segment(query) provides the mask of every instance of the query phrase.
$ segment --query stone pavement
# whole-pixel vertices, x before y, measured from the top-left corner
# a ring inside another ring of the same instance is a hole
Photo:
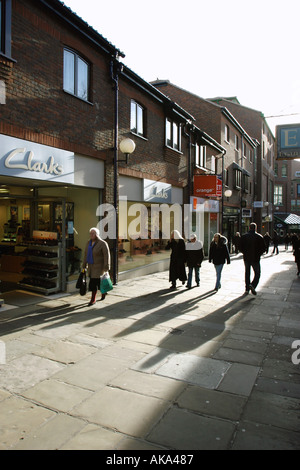
[[[201,285],[188,290],[181,286],[175,291],[169,290],[168,272],[120,282],[103,302],[87,308],[88,298],[73,295],[51,298],[34,297],[23,307],[13,307],[15,298],[10,298],[0,311],[0,361],[6,352],[6,363],[0,366],[0,449],[58,449],[63,450],[100,449],[109,451],[134,450],[165,451],[169,450],[268,449],[300,450],[300,301],[300,281],[291,251],[285,252],[282,247],[278,256],[265,255],[262,261],[262,275],[257,296],[244,295],[244,266],[240,255],[233,255],[231,264],[224,266],[221,289],[214,293],[215,277],[214,267],[205,260],[201,269]]]

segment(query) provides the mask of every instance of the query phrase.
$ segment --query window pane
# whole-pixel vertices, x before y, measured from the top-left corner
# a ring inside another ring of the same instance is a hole
[[[136,111],[136,103],[133,101],[131,101],[131,120],[130,127],[131,131],[136,133],[137,132],[137,128],[136,124],[137,120]]]
[[[169,120],[166,120],[166,142],[168,146],[171,146],[172,142],[172,138],[171,123]]]
[[[78,57],[77,66],[77,96],[85,100],[88,100],[88,64]]]
[[[175,123],[173,123],[173,148],[174,148],[178,150],[179,148],[179,142],[178,125]]]
[[[195,162],[196,166],[199,166],[200,164],[200,153],[199,146],[197,143],[195,146]]]
[[[143,135],[144,134],[143,127],[143,108],[141,106],[137,105],[137,132],[139,135]]]
[[[75,94],[75,58],[74,54],[69,51],[64,50],[64,82],[63,86],[64,90],[73,94]]]

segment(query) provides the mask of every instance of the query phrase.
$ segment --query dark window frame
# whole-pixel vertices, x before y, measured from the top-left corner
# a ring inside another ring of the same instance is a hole
[[[133,99],[132,99],[130,103],[130,131],[136,135],[140,137],[146,137],[146,112],[145,107],[140,104],[140,103]],[[139,117],[139,113],[141,113],[141,120]]]
[[[91,64],[82,56],[76,51],[66,46],[63,49],[63,90],[67,93],[85,102],[90,102],[90,96],[91,74]],[[73,91],[67,88],[66,84],[65,67],[65,53],[73,54],[74,58],[74,71],[73,69],[74,74]],[[86,91],[87,97],[79,95],[79,82],[78,78],[79,74],[79,69],[80,61],[87,66],[87,74],[86,78],[87,80],[86,87]]]
[[[0,3],[0,54],[5,56],[11,59],[11,24],[12,8],[12,4],[11,0],[1,0]]]
[[[181,125],[177,122],[173,120],[170,118],[166,118],[165,125],[166,139],[165,137],[166,145],[166,146],[170,148],[179,152],[181,152]],[[168,125],[170,128],[170,133],[169,135],[168,129]]]

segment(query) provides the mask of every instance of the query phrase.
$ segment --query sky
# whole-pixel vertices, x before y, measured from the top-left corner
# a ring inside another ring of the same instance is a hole
[[[261,111],[266,118],[270,128],[275,136],[276,125],[294,123],[300,123],[300,77],[299,42],[300,0],[190,0],[186,3],[181,0],[64,0],[65,4],[116,47],[126,54],[122,62],[142,78],[148,82],[158,79],[164,79],[203,98],[212,98],[218,96],[230,97],[236,96],[242,105]]]

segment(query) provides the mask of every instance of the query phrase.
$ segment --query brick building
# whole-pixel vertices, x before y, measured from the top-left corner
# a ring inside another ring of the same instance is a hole
[[[128,230],[133,224],[136,214],[127,215],[136,203],[141,203],[149,210],[150,204],[165,202],[169,209],[174,203],[181,207],[190,201],[191,189],[191,144],[197,142],[199,147],[205,143],[212,153],[218,154],[224,150],[216,141],[195,125],[193,116],[121,63],[124,53],[114,46],[58,0],[1,0],[0,101],[0,206],[1,290],[19,281],[23,287],[45,293],[71,289],[77,277],[82,252],[89,235],[89,227],[100,225],[106,215],[102,210],[104,203],[114,206],[118,214],[116,226],[116,240],[108,240],[112,251],[115,278],[121,270],[126,275],[133,269],[156,270],[167,266],[169,254],[162,250],[166,241],[161,233],[162,215],[158,220],[158,239],[140,240],[139,226],[135,223],[136,237],[129,237]],[[119,149],[120,142],[129,136],[136,146],[126,165]],[[174,214],[170,210],[167,214],[170,227],[175,227]],[[123,202],[119,208],[119,195]]]
[[[241,105],[236,97],[230,98],[219,97],[211,100],[211,101],[227,108],[247,131],[252,138],[257,142],[255,178],[254,185],[254,204],[253,208],[254,214],[254,220],[257,224],[259,233],[272,232],[274,219],[274,207],[273,203],[274,195],[275,173],[275,139],[262,112]]]
[[[299,232],[300,230],[300,162],[297,160],[284,160],[278,159],[275,164],[275,179],[274,202],[274,226],[277,231],[282,237],[286,235],[286,233]]]
[[[223,215],[222,230],[231,242],[236,232],[246,233],[253,218],[253,205],[255,178],[255,166],[257,142],[251,138],[246,127],[242,126],[236,116],[226,107],[204,99],[165,80],[158,80],[151,83],[168,96],[193,114],[197,126],[204,130],[223,146],[226,152],[223,162],[221,158],[216,160],[216,174],[223,175],[224,189],[233,192],[230,198],[225,197],[223,201]]]

